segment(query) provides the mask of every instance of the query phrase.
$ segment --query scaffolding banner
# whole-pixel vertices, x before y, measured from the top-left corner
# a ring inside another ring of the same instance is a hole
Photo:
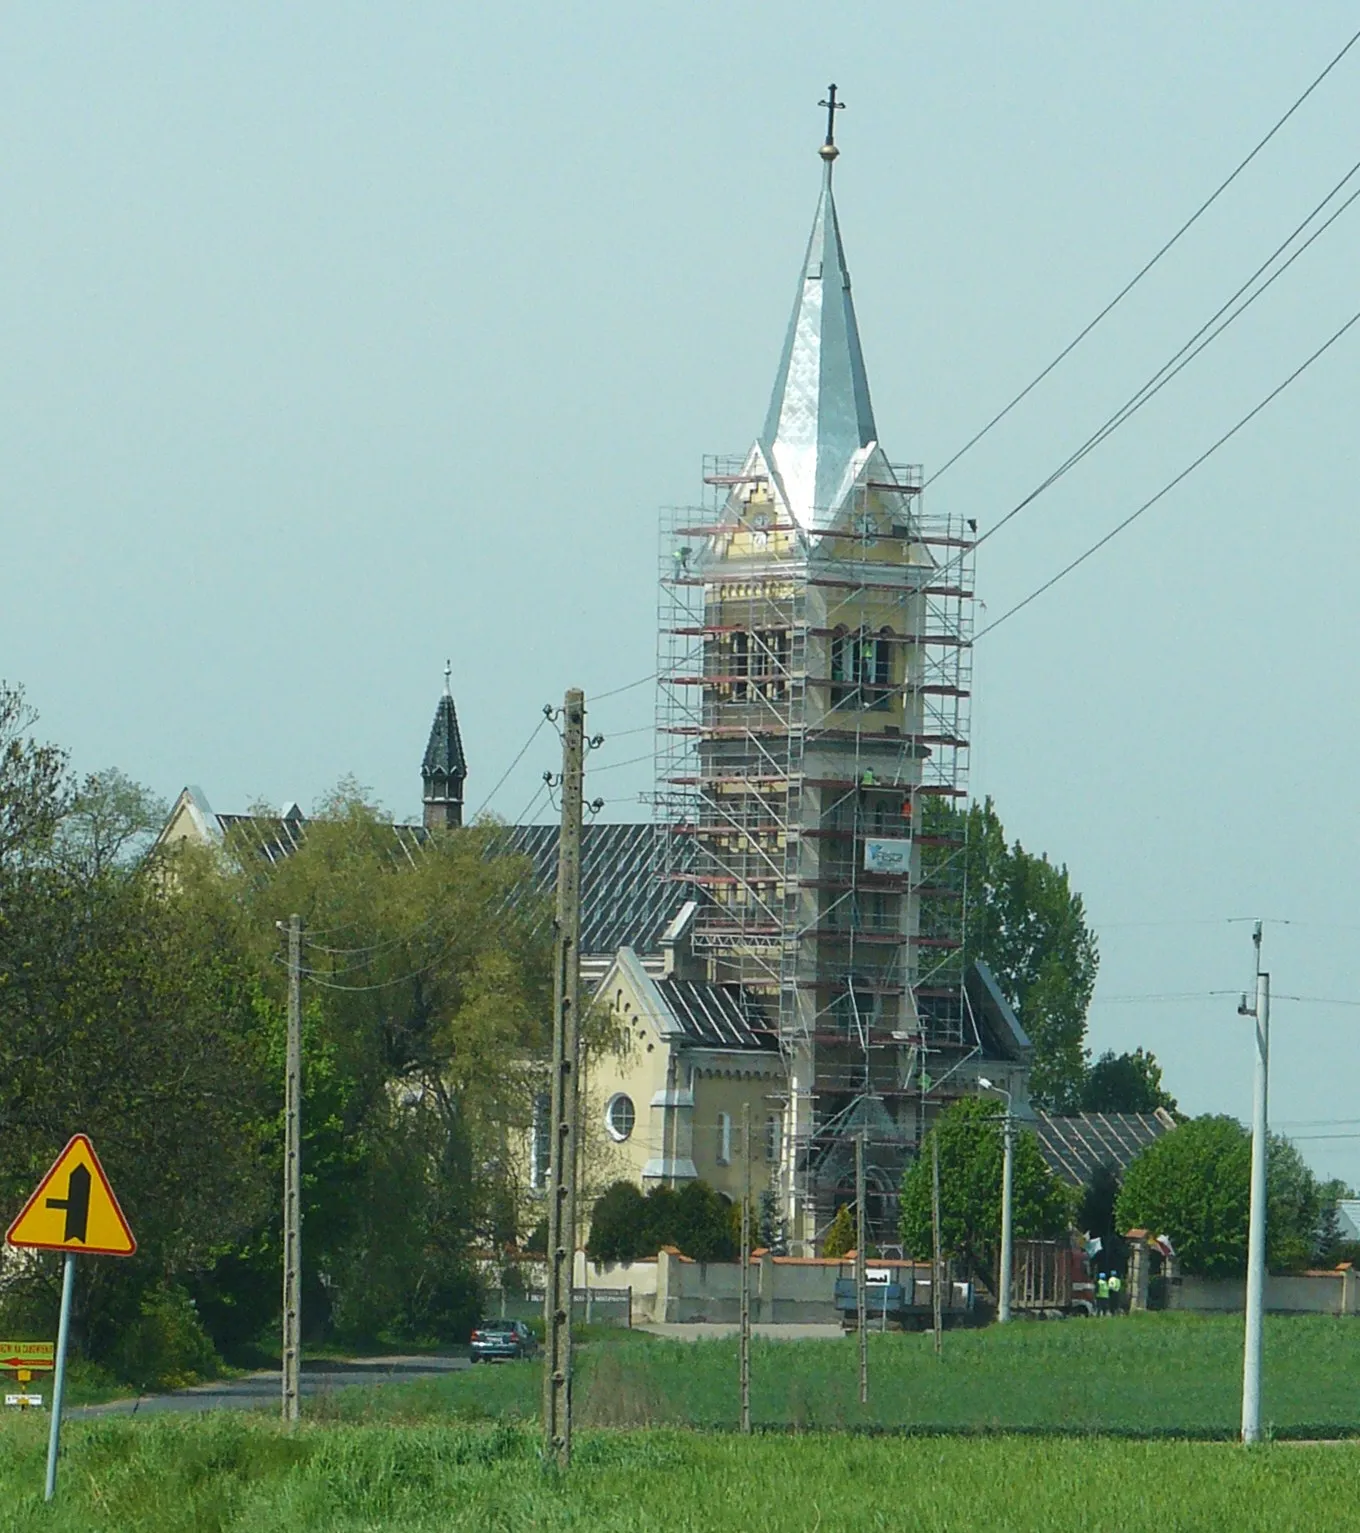
[[[867,839],[864,845],[864,871],[888,874],[906,874],[909,870],[912,842],[907,839]]]

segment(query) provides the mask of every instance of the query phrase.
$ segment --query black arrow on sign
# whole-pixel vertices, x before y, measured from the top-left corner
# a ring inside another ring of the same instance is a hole
[[[86,1241],[92,1177],[89,1168],[79,1164],[72,1169],[69,1176],[66,1199],[47,1198],[45,1202],[47,1207],[66,1210],[64,1240]]]

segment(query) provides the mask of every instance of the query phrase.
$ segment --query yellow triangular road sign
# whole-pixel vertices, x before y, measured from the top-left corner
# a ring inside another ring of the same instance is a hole
[[[6,1239],[13,1246],[125,1257],[136,1252],[136,1242],[91,1143],[85,1135],[79,1133],[71,1139],[8,1230]]]

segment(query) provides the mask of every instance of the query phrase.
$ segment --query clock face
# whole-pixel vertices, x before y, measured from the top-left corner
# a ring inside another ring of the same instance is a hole
[[[771,519],[768,511],[759,511],[752,518],[753,526],[758,529],[768,529]]]
[[[853,527],[856,534],[861,536],[872,537],[876,531],[874,518],[870,512],[863,511],[855,514],[853,521]]]

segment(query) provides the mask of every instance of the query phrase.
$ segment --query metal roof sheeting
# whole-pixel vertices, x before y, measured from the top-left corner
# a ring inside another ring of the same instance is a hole
[[[1052,1172],[1071,1184],[1085,1187],[1098,1167],[1107,1166],[1122,1175],[1135,1156],[1175,1125],[1169,1115],[1147,1114],[1098,1114],[1052,1115],[1039,1112],[1035,1127],[1044,1160]]]
[[[691,1042],[718,1048],[773,1049],[777,1048],[777,1036],[759,1005],[742,987],[670,978],[657,980],[656,987],[674,1019]]]

